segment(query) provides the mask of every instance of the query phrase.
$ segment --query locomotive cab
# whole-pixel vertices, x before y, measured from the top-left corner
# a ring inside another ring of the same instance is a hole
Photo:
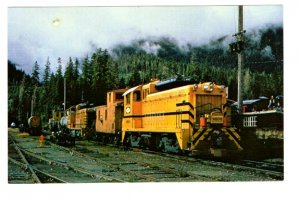
[[[142,106],[141,102],[142,98],[141,91],[142,86],[137,86],[126,91],[123,95],[125,97],[124,100],[124,120],[127,127],[136,128],[142,128],[142,120],[140,116],[142,113]],[[133,118],[129,117],[131,116],[135,116]]]

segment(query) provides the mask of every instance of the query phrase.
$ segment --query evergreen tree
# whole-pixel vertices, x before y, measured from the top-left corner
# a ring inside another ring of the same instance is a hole
[[[112,63],[110,60],[109,65],[110,67],[109,68],[107,80],[108,89],[111,90],[118,89],[119,85],[119,77],[118,64],[116,63]]]
[[[249,69],[248,68],[244,70],[243,83],[243,90],[242,95],[243,93],[243,99],[251,99],[253,98],[252,89],[252,74],[251,74]]]
[[[81,97],[81,101],[89,101],[92,99],[91,97],[93,93],[91,92],[92,78],[92,71],[90,62],[88,57],[87,55],[84,59],[82,66],[82,73],[80,79]]]
[[[74,93],[72,94],[74,94],[73,99],[74,97],[77,103],[81,102],[81,96],[82,96],[80,92],[80,83],[79,72],[80,64],[78,58],[76,58],[75,61],[73,71],[73,78],[74,76],[73,82],[74,86],[73,86],[74,88],[73,89]]]
[[[25,121],[23,113],[24,113],[24,105],[26,104],[25,101],[25,93],[26,87],[25,89],[26,85],[25,87],[26,82],[26,78],[25,73],[22,80],[22,81],[19,88],[19,99],[18,103],[19,101],[18,112],[18,120],[22,122],[23,121]]]
[[[74,71],[74,65],[71,57],[69,57],[69,60],[66,66],[65,70],[64,77],[66,80],[66,100],[67,98],[66,106],[67,104],[66,108],[76,105],[78,103],[74,97],[76,96],[75,93],[75,88]]]
[[[79,72],[80,64],[78,58],[75,59],[75,60],[73,72],[73,76],[75,80],[78,80],[79,78]]]
[[[33,85],[38,85],[39,83],[39,66],[36,60],[35,62],[32,70],[32,74],[31,74]]]
[[[61,106],[63,102],[64,92],[64,82],[62,72],[62,61],[60,57],[58,59],[58,65],[55,76],[55,83],[54,83],[56,90],[52,90],[55,92],[54,96],[56,105],[59,106]]]
[[[190,63],[188,65],[188,71],[187,75],[191,77],[198,82],[201,81],[202,81],[201,78],[200,64],[198,60],[197,53],[194,51],[193,51],[190,58]]]
[[[119,88],[126,88],[126,85],[124,77],[122,76],[119,83]]]
[[[128,81],[128,85],[132,87],[139,85],[142,83],[141,79],[140,74],[137,68],[135,68]]]
[[[94,92],[93,99],[96,104],[104,104],[106,101],[106,94],[109,88],[107,84],[108,74],[108,64],[109,56],[107,50],[102,51],[101,49],[97,49],[97,51],[92,55],[92,59],[91,63],[92,67],[92,88]]]
[[[49,57],[48,57],[46,62],[45,67],[43,79],[43,84],[46,86],[48,86],[49,82],[50,74],[50,64]]]
[[[49,110],[51,109],[52,105],[51,99],[50,82],[50,64],[49,57],[48,57],[46,62],[45,67],[43,79],[43,84],[41,89],[40,100],[40,105],[37,106],[42,110],[41,115],[42,120],[44,121],[48,119],[49,119]]]

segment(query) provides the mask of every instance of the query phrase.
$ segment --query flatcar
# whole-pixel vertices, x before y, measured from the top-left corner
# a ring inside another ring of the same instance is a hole
[[[172,152],[186,152],[195,155],[208,155],[218,157],[238,153],[244,149],[240,146],[241,138],[236,129],[230,126],[227,113],[231,110],[227,105],[227,90],[225,86],[216,84],[212,82],[199,83],[191,84],[190,80],[184,81],[175,79],[166,81],[154,81],[147,84],[134,87],[128,90],[123,94],[124,98],[124,116],[122,122],[122,140],[123,144],[131,147],[142,147]],[[176,85],[175,89],[172,85]]]

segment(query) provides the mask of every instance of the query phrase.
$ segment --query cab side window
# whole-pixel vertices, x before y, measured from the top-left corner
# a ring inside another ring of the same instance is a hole
[[[110,103],[111,101],[111,93],[109,93],[109,97],[108,98]]]
[[[126,105],[130,104],[130,93],[126,95]]]
[[[133,97],[134,101],[140,101],[141,99],[141,92],[139,91],[135,91],[133,94],[134,99]]]

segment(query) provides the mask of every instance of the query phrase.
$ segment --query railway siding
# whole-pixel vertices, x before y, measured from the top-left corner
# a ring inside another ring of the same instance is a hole
[[[20,147],[20,151],[28,161],[28,164],[23,164],[23,168],[29,165],[38,177],[46,177],[53,182],[62,183],[66,182],[71,183],[116,182],[181,182],[226,181],[268,181],[281,180],[283,179],[262,173],[258,173],[252,169],[241,169],[220,163],[214,163],[193,158],[151,153],[146,151],[137,149],[131,150],[125,150],[119,147],[99,145],[101,144],[91,141],[76,141],[76,146],[71,148],[64,147],[53,144],[47,141],[44,146],[40,147],[38,137],[22,135],[15,132],[9,132],[17,143],[13,145]],[[13,157],[9,159],[9,171],[13,171],[18,166],[22,166],[22,164],[15,164],[23,159],[17,160]],[[8,147],[13,148],[12,143]],[[27,172],[23,172],[25,177]]]

